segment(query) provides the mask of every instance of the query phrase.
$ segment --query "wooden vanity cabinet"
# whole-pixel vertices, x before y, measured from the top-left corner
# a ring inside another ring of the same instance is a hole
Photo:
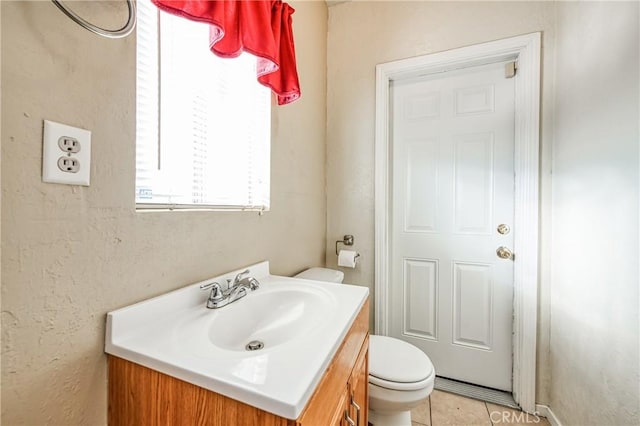
[[[349,378],[346,388],[340,397],[340,400],[332,417],[330,425],[335,426],[367,426],[368,422],[368,418],[367,414],[368,410],[368,368],[368,337],[364,345],[361,350],[356,363]],[[307,425],[306,422],[302,422],[301,425]],[[310,422],[308,424],[314,424]]]
[[[324,376],[303,412],[296,422],[298,426],[333,425],[341,425],[350,426],[344,413],[346,412],[355,424],[357,417],[356,403],[360,408],[360,426],[367,426],[368,378],[368,332],[369,304],[366,302],[354,322],[338,351],[326,371]],[[354,399],[352,405],[352,395]]]
[[[340,399],[332,416],[330,426],[367,426],[368,422],[368,376],[368,337],[364,345],[361,350],[356,363],[349,378],[346,389],[341,394]],[[298,424],[305,425],[311,425],[316,423],[304,421]]]
[[[350,398],[349,409],[351,410],[350,417],[358,426],[368,426],[368,356],[369,340],[368,335],[361,350],[349,382],[349,388]]]
[[[369,337],[368,332],[369,304],[367,300],[361,309],[341,345],[308,403],[297,420],[287,419],[153,370],[112,355],[108,356],[109,362],[108,425],[180,425],[227,426],[231,425],[298,426],[367,426],[368,392],[368,355]]]

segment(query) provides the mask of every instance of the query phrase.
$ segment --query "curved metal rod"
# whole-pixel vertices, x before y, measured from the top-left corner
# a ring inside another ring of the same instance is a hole
[[[127,36],[134,30],[136,23],[136,10],[132,0],[126,0],[129,16],[125,26],[116,30],[110,30],[101,28],[90,23],[79,16],[71,10],[66,8],[59,0],[51,0],[62,12],[75,22],[84,28],[98,35],[109,38],[122,38]]]

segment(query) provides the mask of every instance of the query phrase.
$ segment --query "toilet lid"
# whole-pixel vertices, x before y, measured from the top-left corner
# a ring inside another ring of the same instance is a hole
[[[404,389],[425,387],[429,380],[433,380],[434,369],[429,357],[416,347],[399,339],[384,336],[370,335],[369,370],[370,382],[382,386],[391,388]]]

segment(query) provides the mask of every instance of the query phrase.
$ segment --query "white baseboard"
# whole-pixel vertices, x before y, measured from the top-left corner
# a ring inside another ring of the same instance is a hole
[[[546,417],[549,422],[552,426],[562,426],[562,424],[555,415],[549,406],[540,404],[536,404],[536,412],[541,416]]]

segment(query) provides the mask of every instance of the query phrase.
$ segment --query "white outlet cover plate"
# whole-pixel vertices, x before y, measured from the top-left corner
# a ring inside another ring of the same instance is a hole
[[[62,124],[50,121],[44,119],[43,146],[43,182],[65,184],[90,186],[91,139],[91,131]],[[64,156],[73,158],[79,161],[80,165],[78,172],[74,173],[62,171],[58,166],[58,162],[59,158]],[[80,151],[76,153],[69,153],[62,150],[57,141],[63,136],[77,139],[80,145]]]

